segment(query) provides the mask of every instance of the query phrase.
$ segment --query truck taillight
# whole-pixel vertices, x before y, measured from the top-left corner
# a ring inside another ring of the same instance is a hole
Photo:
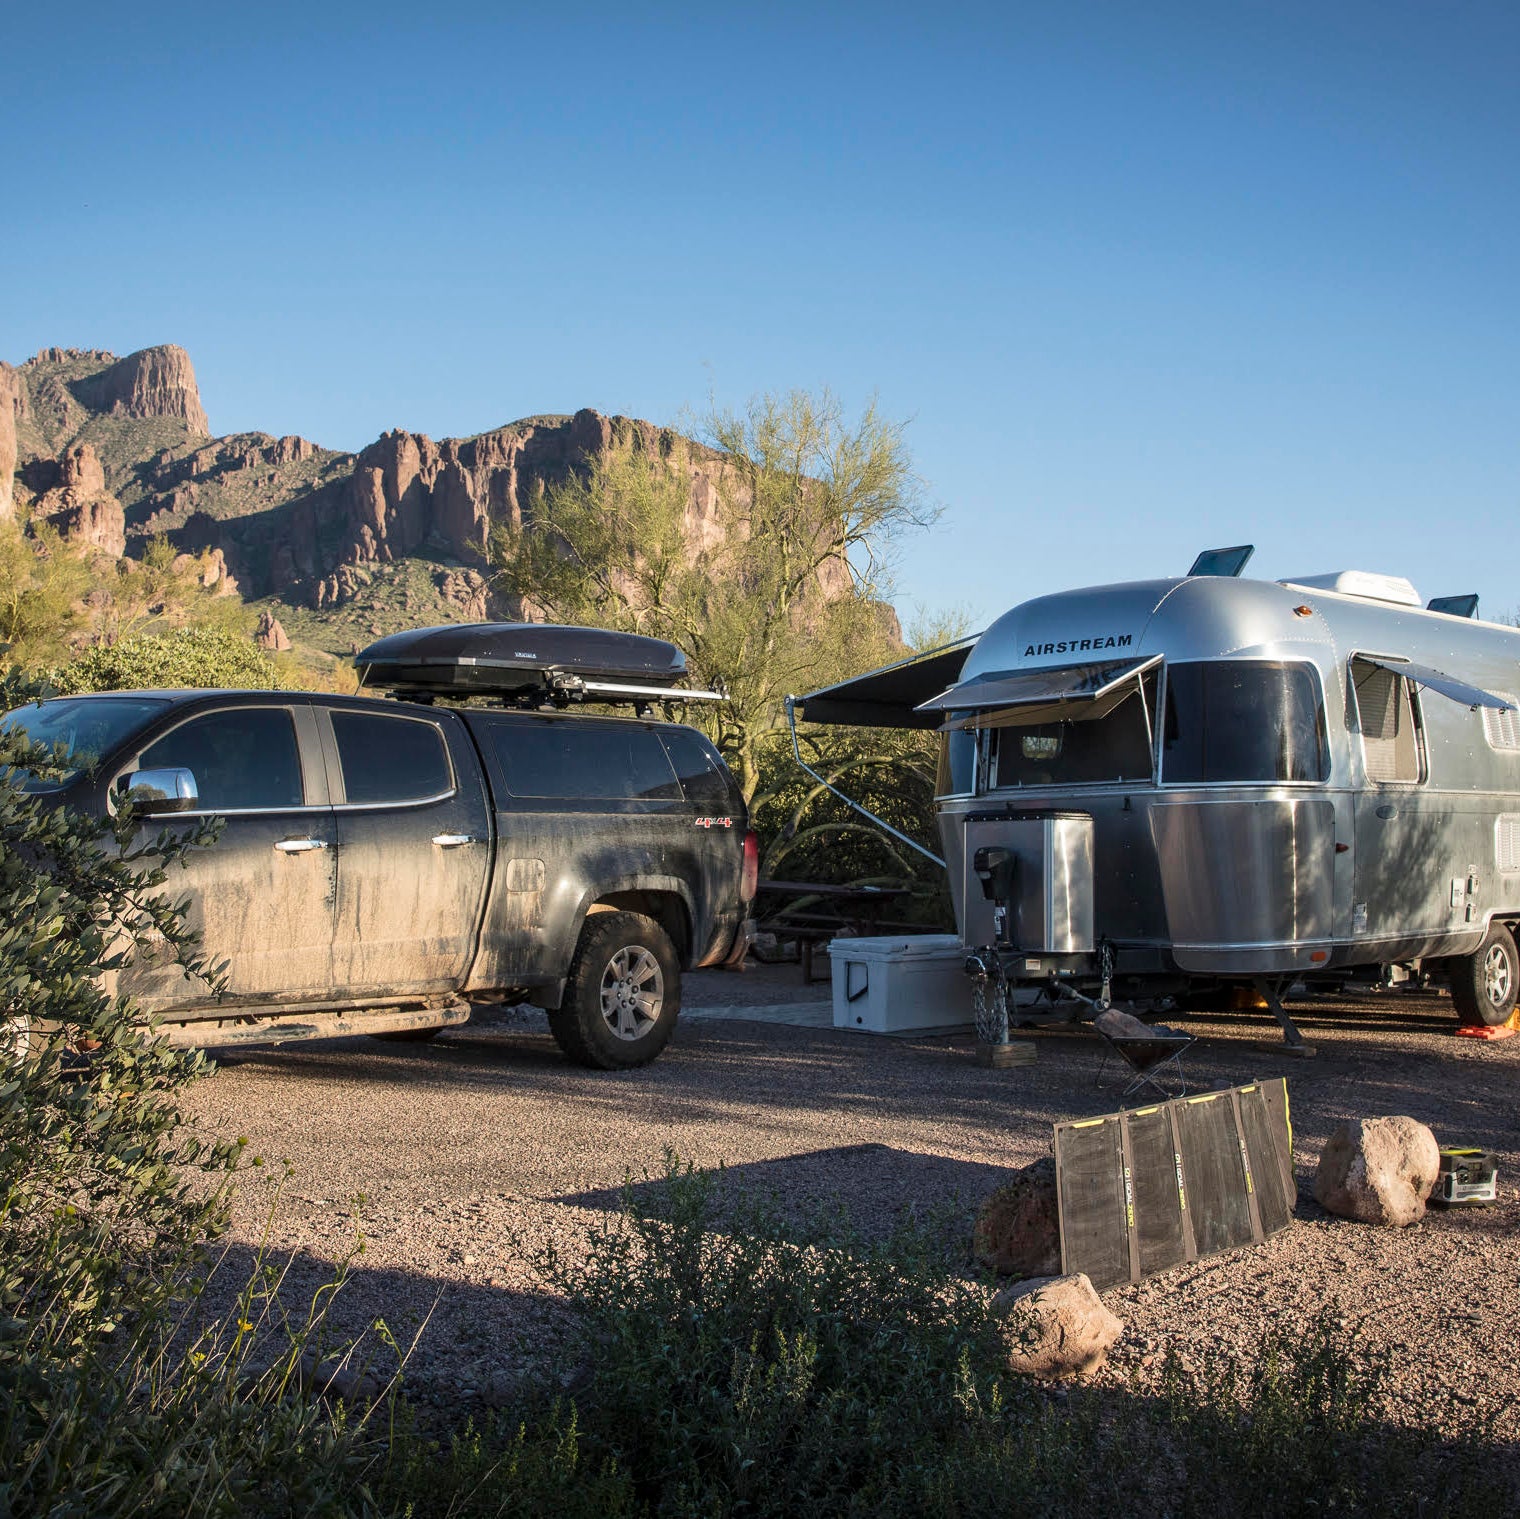
[[[743,845],[743,857],[740,888],[740,898],[743,903],[747,904],[754,900],[758,886],[760,851],[758,834],[752,829],[745,833]]]

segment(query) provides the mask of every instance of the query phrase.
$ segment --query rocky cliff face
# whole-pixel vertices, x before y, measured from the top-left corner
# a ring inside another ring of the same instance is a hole
[[[401,430],[389,431],[356,455],[327,450],[301,437],[250,433],[212,439],[188,354],[170,344],[118,358],[105,350],[47,349],[13,371],[0,366],[0,475],[8,481],[5,422],[12,417],[21,499],[65,533],[111,554],[140,554],[152,538],[163,534],[184,554],[207,554],[249,598],[278,598],[285,606],[367,624],[379,588],[390,585],[396,616],[477,619],[519,611],[494,602],[484,573],[490,532],[496,523],[532,524],[534,507],[546,488],[613,448],[637,444],[685,475],[691,490],[686,529],[694,550],[712,545],[719,535],[717,505],[726,467],[720,455],[649,423],[582,410],[573,415],[529,418],[471,438],[438,440]],[[849,571],[842,562],[821,576],[825,595],[847,588]]]
[[[13,371],[8,365],[0,364],[0,521],[9,520],[14,514],[13,486],[18,457],[16,426],[16,413],[20,404],[21,391]]]
[[[125,516],[120,500],[107,491],[103,467],[93,447],[87,443],[79,443],[66,450],[58,462],[56,481],[37,500],[33,513],[47,518],[67,538],[84,542],[118,559],[125,551]]]
[[[76,384],[75,393],[81,402],[93,410],[115,416],[140,419],[167,418],[183,421],[192,436],[209,437],[209,422],[201,403],[194,371],[188,354],[177,345],[164,345],[135,352]]]

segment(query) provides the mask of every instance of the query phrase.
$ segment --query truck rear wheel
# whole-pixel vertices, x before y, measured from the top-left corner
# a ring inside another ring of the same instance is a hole
[[[576,1063],[599,1069],[626,1069],[650,1063],[662,1050],[672,1035],[680,1008],[680,970],[674,947],[661,925],[643,914],[621,911],[592,914],[587,920],[570,970],[561,1007],[549,1013],[550,1029],[563,1052]]]
[[[1513,935],[1504,924],[1494,921],[1483,943],[1474,955],[1454,958],[1449,962],[1451,995],[1458,1016],[1464,1024],[1502,1025],[1515,1010],[1520,983],[1520,958]]]

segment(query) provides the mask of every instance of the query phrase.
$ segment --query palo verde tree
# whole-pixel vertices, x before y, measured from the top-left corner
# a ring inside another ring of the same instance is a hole
[[[762,751],[781,723],[784,698],[902,652],[884,599],[899,537],[934,520],[904,441],[903,426],[882,418],[873,403],[853,422],[833,395],[795,392],[757,397],[743,412],[712,412],[696,447],[671,432],[629,430],[579,472],[547,490],[523,522],[498,528],[491,547],[500,587],[530,614],[565,622],[586,622],[670,639],[685,650],[695,679],[725,691],[729,701],[706,719],[748,799],[761,784]]]

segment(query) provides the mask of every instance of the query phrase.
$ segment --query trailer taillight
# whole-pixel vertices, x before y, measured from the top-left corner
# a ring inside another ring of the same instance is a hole
[[[759,873],[760,849],[758,834],[753,830],[748,830],[744,836],[742,869],[740,887],[740,898],[743,903],[747,904],[754,900],[757,890]]]

